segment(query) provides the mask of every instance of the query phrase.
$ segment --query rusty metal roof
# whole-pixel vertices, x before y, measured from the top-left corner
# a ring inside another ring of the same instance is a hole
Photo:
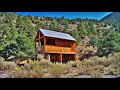
[[[39,28],[39,29],[42,33],[44,36],[52,37],[57,38],[69,40],[76,41],[71,35],[64,33],[53,31]]]

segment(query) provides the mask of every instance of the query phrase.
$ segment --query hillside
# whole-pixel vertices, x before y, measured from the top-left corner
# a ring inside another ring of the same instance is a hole
[[[120,12],[114,12],[110,14],[101,19],[101,21],[102,21],[108,24],[109,25],[113,26],[115,29],[119,31],[120,29]]]
[[[78,18],[74,19],[66,19],[62,16],[61,18],[50,17],[46,17],[28,16],[24,16],[16,15],[16,13],[10,12],[1,12],[0,15],[0,56],[5,57],[7,57],[11,55],[20,56],[28,56],[34,54],[34,39],[36,32],[37,29],[40,28],[62,32],[67,33],[71,35],[77,40],[76,43],[76,47],[78,54],[78,56],[84,55],[85,53],[89,51],[93,51],[95,55],[102,56],[107,56],[115,52],[120,52],[120,34],[115,31],[112,27],[112,24],[108,25],[102,21],[103,22],[93,19],[82,19]]]

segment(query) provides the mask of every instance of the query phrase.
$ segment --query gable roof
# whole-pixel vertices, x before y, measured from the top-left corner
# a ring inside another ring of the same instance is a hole
[[[40,32],[45,36],[57,38],[69,40],[76,41],[71,35],[64,33],[53,31],[39,28]]]

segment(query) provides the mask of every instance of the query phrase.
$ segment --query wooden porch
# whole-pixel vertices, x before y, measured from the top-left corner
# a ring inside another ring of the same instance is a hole
[[[37,46],[36,51],[38,54],[45,53],[58,53],[71,54],[75,54],[75,49],[68,47],[63,47],[57,46],[45,45],[40,46],[42,47],[38,47]]]

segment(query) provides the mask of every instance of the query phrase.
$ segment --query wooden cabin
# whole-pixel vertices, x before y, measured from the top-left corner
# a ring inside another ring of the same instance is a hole
[[[34,40],[35,44],[35,51],[36,55],[39,54],[43,54],[45,57],[49,57],[49,60],[54,62],[55,61],[64,62],[65,60],[65,62],[69,60],[75,60],[75,56],[76,52],[75,47],[75,41],[76,41],[73,37],[68,34],[63,33],[49,30],[41,29],[40,28],[37,32],[37,33]]]

